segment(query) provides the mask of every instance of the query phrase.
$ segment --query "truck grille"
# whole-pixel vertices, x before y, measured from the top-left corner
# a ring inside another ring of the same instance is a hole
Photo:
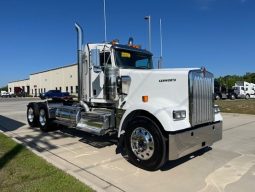
[[[214,102],[213,97],[214,81],[213,74],[210,73],[205,71],[204,72],[200,70],[193,70],[195,71],[190,71],[189,76],[189,106],[190,122],[192,126],[194,126],[205,123],[212,122],[214,121]]]

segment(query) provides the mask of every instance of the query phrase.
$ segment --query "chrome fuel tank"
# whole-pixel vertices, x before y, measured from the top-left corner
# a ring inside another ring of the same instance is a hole
[[[58,121],[68,122],[68,123],[73,125],[74,127],[79,122],[81,114],[81,107],[73,106],[61,106],[63,107],[58,107],[55,112],[55,116]]]

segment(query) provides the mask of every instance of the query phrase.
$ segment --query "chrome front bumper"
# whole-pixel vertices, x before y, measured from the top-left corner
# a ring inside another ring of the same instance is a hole
[[[211,146],[213,143],[222,139],[222,122],[216,122],[213,124],[207,125],[192,129],[188,129],[188,130],[182,132],[172,133],[169,134],[169,160],[174,160],[201,149],[207,146]]]

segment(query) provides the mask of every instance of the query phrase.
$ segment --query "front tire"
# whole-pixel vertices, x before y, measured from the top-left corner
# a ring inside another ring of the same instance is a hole
[[[215,97],[216,100],[220,100],[221,99],[220,95],[217,94]]]
[[[236,98],[237,97],[233,94],[231,94],[231,100],[235,100]]]
[[[250,95],[248,93],[245,97],[245,99],[248,99],[246,100],[250,99]]]
[[[158,126],[155,122],[148,118],[143,116],[138,116],[133,119],[129,124],[126,129],[125,138],[125,148],[130,161],[137,166],[143,169],[153,171],[159,169],[166,161],[166,143],[165,139],[160,130]]]

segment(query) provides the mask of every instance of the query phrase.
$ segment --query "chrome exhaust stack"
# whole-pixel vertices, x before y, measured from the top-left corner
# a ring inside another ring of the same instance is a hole
[[[75,23],[75,27],[77,31],[77,56],[78,72],[78,100],[81,101],[83,100],[83,74],[82,76],[83,72],[82,57],[82,52],[83,36],[83,31],[79,24]]]
[[[82,54],[83,36],[83,31],[80,25],[76,23],[75,22],[75,27],[77,31],[77,55],[78,73],[78,101],[79,101],[81,106],[86,110],[84,111],[89,111],[89,107],[88,106],[83,100],[84,100],[83,96],[84,94],[84,90],[83,88],[84,84],[84,80],[83,76],[84,70],[82,60]]]

